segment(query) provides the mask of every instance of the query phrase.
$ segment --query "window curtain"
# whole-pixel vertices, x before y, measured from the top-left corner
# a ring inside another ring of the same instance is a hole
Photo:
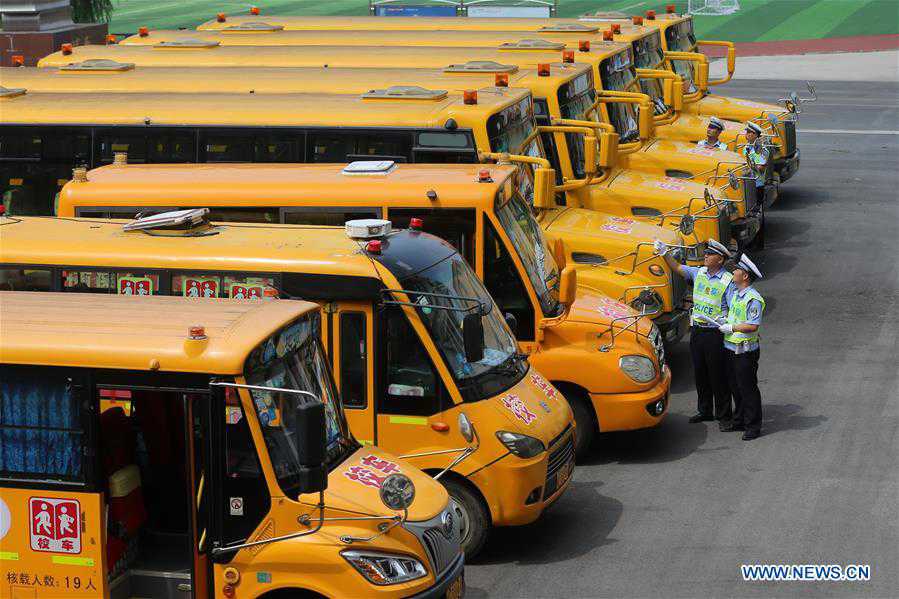
[[[9,478],[44,478],[72,480],[83,480],[82,455],[82,429],[78,401],[71,391],[71,382],[67,377],[55,376],[46,371],[12,367],[0,367],[0,459],[0,473]]]

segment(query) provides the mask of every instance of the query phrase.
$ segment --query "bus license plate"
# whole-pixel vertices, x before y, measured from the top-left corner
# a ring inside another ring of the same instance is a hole
[[[465,587],[464,580],[464,573],[450,583],[445,594],[446,599],[463,599]]]

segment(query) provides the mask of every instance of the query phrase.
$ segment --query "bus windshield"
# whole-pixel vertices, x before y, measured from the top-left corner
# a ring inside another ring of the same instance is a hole
[[[557,92],[561,118],[565,119],[588,120],[588,114],[593,108],[596,97],[593,81],[592,72],[587,72],[575,78],[559,88]],[[582,141],[579,135],[574,133],[566,133],[565,136],[573,172],[575,178],[581,179],[586,178],[584,149]]]
[[[487,131],[492,152],[503,152],[540,158],[546,157],[537,132],[533,106],[532,97],[528,96],[512,106],[506,108],[490,117],[487,122]],[[517,178],[520,193],[529,202],[533,202],[534,188],[534,166],[530,164],[523,164],[518,166],[520,174]]]
[[[560,279],[558,267],[550,251],[544,236],[529,207],[514,187],[510,187],[509,194],[503,190],[498,192],[495,204],[496,215],[515,248],[516,252],[524,264],[528,277],[537,293],[544,316],[553,317],[560,313],[561,306],[558,300],[558,290]]]
[[[602,89],[609,91],[619,91],[630,92],[636,79],[635,71],[630,56],[630,52],[626,51],[612,56],[602,61],[600,71]],[[639,137],[638,114],[638,108],[635,104],[621,103],[606,104],[610,122],[618,134],[620,143],[627,143],[635,140]]]
[[[321,399],[325,407],[327,456],[329,469],[333,468],[358,446],[348,430],[341,406],[320,341],[320,315],[315,313],[305,315],[267,339],[250,353],[245,365],[245,377],[248,384],[252,385],[308,392]],[[250,390],[273,468],[282,489],[287,496],[295,496],[301,472],[296,440],[305,431],[294,430],[294,412],[309,398],[296,394],[270,391]]]
[[[634,63],[637,68],[658,69],[664,57],[659,32],[655,32],[633,42]],[[641,79],[640,83],[643,93],[647,94],[652,98],[655,115],[668,113],[669,107],[665,104],[661,81],[657,79]]]
[[[693,23],[691,18],[678,24],[668,27],[665,31],[666,42],[668,51],[695,52],[696,40],[693,31]],[[672,60],[671,62],[675,73],[682,76],[684,79],[686,93],[692,93],[696,91],[696,87],[694,81],[695,76],[693,63],[689,61],[677,60]]]
[[[472,270],[460,255],[455,252],[447,258],[400,281],[410,300],[418,306],[417,311],[442,355],[463,396],[468,400],[481,400],[506,390],[523,377],[527,367],[517,352],[517,343],[488,292]],[[478,309],[478,302],[483,308],[484,350],[482,359],[475,362],[467,362],[462,330],[464,317]],[[431,307],[442,306],[450,309]]]

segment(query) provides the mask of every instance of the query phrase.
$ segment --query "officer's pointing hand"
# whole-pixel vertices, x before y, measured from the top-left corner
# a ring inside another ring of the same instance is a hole
[[[655,239],[653,243],[653,246],[656,253],[661,256],[667,252],[668,248],[667,244],[661,240]]]
[[[733,326],[734,325],[725,323],[725,324],[720,325],[718,328],[720,332],[726,335],[734,333],[733,332]]]

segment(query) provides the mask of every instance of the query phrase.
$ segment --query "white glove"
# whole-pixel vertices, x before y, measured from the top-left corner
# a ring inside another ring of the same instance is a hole
[[[719,326],[718,328],[720,332],[726,335],[731,334],[733,333],[734,329],[733,330],[733,325],[729,324],[726,323]]]
[[[654,249],[657,255],[663,256],[669,249],[666,243],[659,239],[655,239],[653,243]]]

